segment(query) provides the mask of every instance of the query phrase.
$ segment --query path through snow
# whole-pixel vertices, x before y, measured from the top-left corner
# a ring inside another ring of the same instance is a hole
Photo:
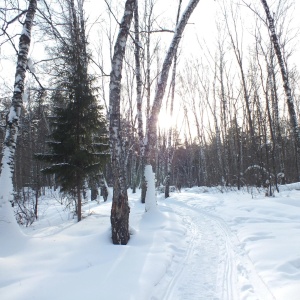
[[[288,187],[274,198],[266,198],[263,194],[252,191],[230,191],[222,193],[218,189],[199,187],[185,190],[181,193],[173,193],[171,198],[163,199],[163,194],[158,199],[158,206],[145,213],[145,206],[139,201],[139,193],[129,193],[131,238],[127,246],[116,246],[111,243],[110,215],[111,205],[110,200],[104,202],[89,201],[83,205],[84,219],[78,223],[50,190],[40,200],[40,216],[38,221],[28,228],[23,228],[24,234],[22,240],[16,240],[10,245],[0,234],[0,300],[72,300],[76,299],[103,300],[109,299],[118,300],[287,300],[299,300],[300,290],[300,192],[293,187]]]
[[[252,262],[235,234],[230,229],[224,220],[204,209],[201,205],[201,197],[190,197],[185,194],[178,194],[175,200],[171,198],[167,200],[167,207],[172,208],[175,213],[179,214],[183,223],[187,230],[187,240],[188,246],[184,258],[178,263],[174,262],[173,270],[168,272],[156,289],[156,293],[152,296],[151,300],[157,300],[161,299],[170,300],[195,299],[202,300],[215,300],[219,299],[224,300],[249,300],[254,299],[273,300],[275,299],[265,283],[255,270],[254,266]],[[165,285],[164,280],[168,282],[167,288],[162,292],[160,287]]]

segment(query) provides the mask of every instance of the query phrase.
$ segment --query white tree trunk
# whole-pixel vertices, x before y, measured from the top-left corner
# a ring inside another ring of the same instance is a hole
[[[140,163],[141,181],[142,192],[141,193],[141,202],[145,204],[145,197],[144,199],[146,185],[145,184],[144,169],[145,171],[145,149],[144,136],[143,127],[142,104],[142,86],[143,84],[141,75],[140,52],[141,44],[140,46],[139,29],[139,25],[138,4],[138,0],[136,0],[134,11],[134,18],[135,40],[135,49],[136,81],[137,103],[137,113],[138,127],[139,147]]]
[[[280,69],[283,82],[284,91],[285,91],[290,120],[294,134],[298,154],[299,156],[300,150],[300,135],[298,123],[292,94],[288,76],[285,65],[282,55],[280,47],[278,38],[276,33],[274,21],[272,17],[266,0],[260,0],[263,6],[268,20],[268,26],[270,33],[270,37],[274,47]]]
[[[156,91],[151,112],[149,120],[149,125],[147,134],[146,155],[147,164],[150,164],[151,154],[155,148],[156,140],[156,129],[158,117],[161,108],[162,102],[164,95],[170,68],[174,57],[184,29],[193,11],[199,2],[201,0],[191,0],[188,5],[176,27],[175,32],[164,61],[158,82]]]
[[[167,175],[165,179],[165,198],[168,198],[170,195],[170,191],[171,171],[174,153],[175,151],[175,143],[174,145],[174,149],[172,149],[172,136],[173,130],[172,126],[171,126],[168,131],[167,152]],[[177,50],[175,51],[174,60],[171,84],[171,92],[170,115],[171,120],[173,116],[173,107],[175,94],[176,78],[177,56]],[[182,0],[179,0],[178,13],[177,11],[176,25],[178,24],[180,12],[181,8]]]
[[[109,128],[110,146],[113,177],[113,196],[111,214],[112,236],[112,240],[114,244],[127,244],[130,237],[129,234],[129,215],[130,209],[128,203],[127,187],[126,183],[125,166],[126,168],[123,152],[123,146],[121,134],[120,113],[121,90],[122,68],[124,58],[127,39],[133,15],[135,0],[127,0],[125,4],[125,11],[120,26],[120,30],[115,44],[112,62],[112,70],[110,76],[110,90],[109,103],[110,123]]]
[[[150,210],[152,210],[156,208],[156,203],[155,184],[155,175],[152,170],[152,166],[151,165],[147,165],[145,168],[145,177],[147,184],[147,192],[145,202],[145,210],[146,212]]]
[[[30,0],[25,20],[19,42],[19,49],[15,77],[13,97],[9,112],[6,118],[6,128],[3,149],[3,155],[1,164],[0,185],[0,235],[2,239],[13,238],[20,233],[18,225],[14,216],[10,201],[13,201],[13,183],[14,161],[17,138],[19,127],[19,120],[23,103],[23,99],[24,85],[28,59],[28,55],[31,39],[31,31],[37,6],[37,0]]]
[[[168,77],[170,68],[174,57],[176,53],[180,40],[185,27],[192,13],[200,0],[191,0],[188,5],[176,27],[175,32],[164,61],[158,82],[153,104],[149,120],[149,124],[148,128],[146,144],[146,170],[150,167],[151,156],[156,144],[156,132],[158,116],[161,108],[162,102],[165,92]],[[147,202],[148,196],[146,196],[146,208],[147,206]],[[149,183],[146,184],[149,185]]]

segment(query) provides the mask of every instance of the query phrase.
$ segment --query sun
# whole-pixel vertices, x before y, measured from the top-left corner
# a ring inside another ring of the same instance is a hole
[[[157,126],[160,130],[164,131],[168,131],[172,126],[172,120],[170,116],[167,112],[163,111],[161,111],[158,117],[158,122]]]

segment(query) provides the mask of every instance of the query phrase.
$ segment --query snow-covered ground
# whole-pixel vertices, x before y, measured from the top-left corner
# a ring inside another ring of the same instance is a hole
[[[145,213],[144,206],[139,200],[139,193],[129,195],[131,209],[130,220],[132,236],[127,246],[112,246],[110,239],[110,200],[106,203],[88,202],[84,207],[86,217],[80,223],[76,223],[69,211],[52,197],[44,197],[40,203],[40,219],[30,227],[23,229],[25,235],[11,247],[0,245],[0,300],[75,300],[79,299],[100,300],[125,300],[129,299],[172,300],[180,299],[227,300],[257,299],[300,300],[300,191],[289,187],[271,199],[256,190],[238,192],[234,191],[221,192],[217,189],[195,188],[184,190],[180,193],[172,193],[171,197],[165,200],[162,195],[158,195],[158,207]]]

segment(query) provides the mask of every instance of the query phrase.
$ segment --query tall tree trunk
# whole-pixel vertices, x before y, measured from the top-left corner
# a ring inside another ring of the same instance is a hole
[[[276,142],[276,151],[277,153],[280,166],[280,172],[284,172],[284,165],[282,148],[280,145],[283,141],[281,133],[281,128],[279,114],[279,101],[277,85],[275,69],[274,64],[274,55],[273,48],[271,48],[270,59],[270,71],[272,75],[271,76],[271,91],[272,105],[273,117],[274,127],[274,131]]]
[[[173,158],[174,153],[175,149],[172,149],[171,145],[173,128],[171,127],[170,127],[168,132],[167,155],[167,175],[165,181],[165,198],[171,197],[169,192],[170,192],[171,170]],[[175,51],[174,60],[172,73],[171,88],[171,94],[170,113],[170,117],[172,120],[173,112],[173,106],[175,94],[176,78],[177,55],[177,50]],[[180,13],[182,0],[179,0],[178,10],[177,15],[176,21],[176,25],[178,24]]]
[[[174,57],[184,29],[192,13],[200,0],[191,0],[188,5],[181,18],[180,21],[176,27],[174,35],[165,58],[157,85],[156,91],[149,120],[149,125],[147,134],[146,155],[146,163],[150,165],[150,161],[152,153],[155,148],[156,140],[156,129],[158,117],[161,108],[162,102],[164,95],[170,68]]]
[[[133,151],[132,154],[131,172],[131,183],[132,193],[136,193],[137,179],[137,174],[136,163],[137,159],[135,151]]]
[[[127,0],[125,4],[125,9],[122,21],[121,20],[120,28],[114,49],[114,53],[112,61],[112,70],[110,76],[110,93],[109,97],[110,111],[110,123],[109,128],[110,144],[113,178],[113,194],[111,214],[112,240],[114,244],[119,244],[126,245],[130,237],[129,234],[129,215],[130,209],[128,203],[127,187],[125,173],[125,164],[124,157],[122,152],[123,146],[121,134],[120,113],[120,104],[121,98],[120,93],[121,89],[122,69],[127,39],[133,15],[135,0]]]
[[[1,164],[0,187],[0,211],[1,229],[7,228],[5,233],[6,235],[11,234],[10,228],[15,227],[17,233],[17,225],[10,202],[12,200],[14,164],[16,145],[19,128],[19,120],[23,103],[23,98],[24,86],[29,50],[31,39],[31,32],[34,18],[37,6],[37,0],[30,0],[25,20],[19,42],[19,49],[15,77],[13,97],[9,112],[6,118],[6,125],[4,142],[3,147],[3,155]],[[0,235],[2,234],[2,230],[0,230]]]
[[[269,7],[266,0],[260,0],[263,6],[268,20],[268,26],[270,33],[270,38],[273,44],[274,48],[277,58],[280,69],[283,82],[283,85],[286,97],[290,120],[291,125],[293,130],[295,141],[297,147],[297,151],[298,157],[300,152],[300,135],[298,123],[292,94],[288,75],[282,54],[280,47],[279,42],[275,28],[274,20],[270,12]]]
[[[77,194],[77,221],[80,222],[82,218],[82,206],[81,189],[81,185],[80,176],[81,175],[77,174],[77,192],[76,190]]]
[[[258,155],[255,138],[255,131],[252,117],[252,113],[250,103],[250,93],[247,87],[246,73],[245,72],[243,62],[243,58],[242,45],[239,44],[238,33],[237,29],[238,27],[236,16],[234,15],[232,5],[230,8],[232,16],[232,20],[234,27],[234,32],[231,31],[229,26],[227,14],[225,11],[225,19],[227,28],[231,43],[238,66],[240,71],[242,88],[243,90],[243,94],[246,107],[247,121],[249,128],[251,144],[251,151],[249,155],[251,159],[250,164],[254,164],[257,159],[257,155]]]
[[[108,190],[106,181],[103,173],[101,172],[99,175],[99,184],[101,192],[101,196],[103,197],[104,202],[106,202],[108,198]]]
[[[276,152],[280,150],[277,146],[277,141],[275,133],[276,131],[276,126],[273,125],[277,123],[272,118],[270,98],[274,104],[274,98],[277,91],[273,91],[274,85],[273,81],[274,77],[274,70],[272,64],[268,60],[268,56],[263,49],[261,43],[260,45],[261,51],[264,55],[265,60],[267,67],[267,78],[266,83],[264,88],[264,79],[263,72],[258,56],[258,49],[256,49],[257,61],[260,71],[261,83],[263,91],[265,96],[266,106],[266,111],[268,119],[269,129],[272,142],[271,156],[272,162],[272,166],[274,175],[274,179],[275,187],[279,193],[277,182],[277,171],[276,156]],[[268,146],[265,141],[266,151],[266,156],[268,156]],[[277,112],[275,112],[276,117]],[[268,95],[271,94],[271,97]],[[272,61],[272,55],[271,58]],[[271,51],[272,53],[272,48]],[[258,122],[261,123],[263,122]],[[265,140],[266,142],[266,137]]]
[[[218,123],[217,114],[216,116],[217,107],[216,102],[217,104],[217,92],[216,88],[217,72],[217,63],[215,63],[214,77],[213,84],[213,109],[211,106],[209,102],[208,103],[209,106],[211,110],[212,116],[213,114],[215,132],[216,138],[216,152],[218,160],[217,161],[218,165],[217,166],[218,172],[220,172],[219,176],[221,177],[217,178],[216,178],[219,184],[223,185],[224,183],[225,177],[225,173],[223,169],[223,161],[224,157],[222,157],[221,144],[222,146],[221,140],[221,136],[220,127]]]
[[[236,110],[235,113],[234,120],[236,141],[237,157],[237,186],[238,190],[240,190],[241,184],[241,179],[242,161],[242,138],[239,136],[241,135],[238,124],[237,119]]]
[[[141,184],[141,202],[145,204],[146,187],[144,174],[145,166],[145,150],[144,135],[143,128],[142,105],[142,82],[141,73],[140,54],[140,50],[139,25],[138,4],[138,0],[136,0],[135,4],[134,13],[134,18],[135,40],[135,53],[136,77],[136,81],[137,103],[137,114],[138,126],[139,148],[140,162]],[[149,76],[150,78],[150,73]]]
[[[219,75],[220,93],[219,98],[220,96],[221,108],[221,123],[223,143],[223,155],[222,164],[223,174],[226,185],[229,183],[228,173],[229,171],[229,160],[228,162],[229,155],[228,153],[229,143],[227,139],[227,97],[225,91],[225,81],[224,74],[226,71],[225,66],[226,68],[225,59],[224,46],[224,42],[220,37],[218,42],[219,54]]]

